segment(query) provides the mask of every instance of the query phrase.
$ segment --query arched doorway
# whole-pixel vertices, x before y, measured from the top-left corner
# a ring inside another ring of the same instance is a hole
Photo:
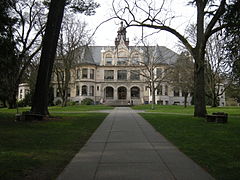
[[[111,87],[106,87],[105,90],[105,95],[106,99],[113,99],[114,95],[114,89]]]
[[[118,90],[118,99],[126,99],[127,97],[127,88],[125,87],[119,87]]]
[[[131,99],[136,99],[140,98],[140,88],[138,87],[132,87],[131,90]]]

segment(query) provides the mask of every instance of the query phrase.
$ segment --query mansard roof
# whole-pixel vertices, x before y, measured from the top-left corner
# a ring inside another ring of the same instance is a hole
[[[114,51],[115,50],[115,46],[84,46],[84,49],[82,49],[83,47],[80,48],[76,50],[76,53],[78,53],[77,59],[78,63],[83,64],[94,64],[99,65],[101,60],[101,51],[103,50],[108,51],[106,50],[110,50]],[[156,45],[158,46],[149,46],[149,50],[150,49],[161,59],[163,59],[166,64],[173,64],[176,62],[177,58],[179,55],[166,47]],[[139,50],[140,49],[144,51],[145,46],[129,46],[129,51],[134,51],[135,49]]]

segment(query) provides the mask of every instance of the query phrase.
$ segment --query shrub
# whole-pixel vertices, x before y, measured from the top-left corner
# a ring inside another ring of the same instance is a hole
[[[82,100],[81,103],[83,105],[90,105],[94,104],[94,101],[93,100],[89,98],[86,98]]]
[[[77,104],[79,102],[71,101],[69,102],[67,102],[67,106],[73,106]]]

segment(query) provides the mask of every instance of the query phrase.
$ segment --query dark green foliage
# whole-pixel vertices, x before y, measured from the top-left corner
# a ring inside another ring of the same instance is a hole
[[[93,105],[94,103],[94,101],[93,100],[89,98],[86,98],[82,100],[81,103],[83,105]]]
[[[99,7],[100,5],[97,3],[93,1],[95,0],[67,0],[66,4],[67,4],[72,11],[76,13],[76,12],[80,13],[84,13],[86,15],[90,16],[95,14],[95,9]]]
[[[233,72],[235,75],[235,77],[239,84],[240,85],[240,39],[240,1],[238,0],[232,0],[230,5],[227,7],[227,11],[223,19],[224,22],[228,24],[229,24],[226,29],[225,31],[226,43],[226,53],[227,51],[226,58],[231,62],[229,63],[233,64]]]

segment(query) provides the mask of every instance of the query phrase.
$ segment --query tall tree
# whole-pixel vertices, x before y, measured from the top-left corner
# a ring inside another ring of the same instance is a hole
[[[235,77],[235,81],[238,82],[238,83],[240,87],[240,10],[239,12],[240,6],[240,1],[238,0],[230,0],[231,4],[227,7],[227,12],[223,18],[223,22],[226,23],[231,24],[231,26],[228,26],[224,32],[226,38],[225,43],[226,58],[229,60],[230,64],[232,64],[234,76]]]
[[[63,21],[57,50],[57,57],[55,61],[54,68],[54,75],[56,78],[58,86],[58,91],[62,100],[62,106],[66,106],[67,104],[68,97],[69,91],[69,85],[70,81],[76,76],[74,76],[75,72],[73,71],[74,67],[77,63],[76,58],[77,55],[76,50],[80,51],[81,52],[85,45],[89,43],[90,39],[86,28],[87,26],[85,22],[83,22],[71,20],[67,18]]]
[[[178,58],[176,62],[173,66],[173,70],[170,76],[172,86],[175,88],[179,88],[182,92],[182,94],[184,98],[184,107],[188,106],[187,105],[187,101],[188,95],[193,93],[194,87],[194,63],[191,56],[190,56],[188,52],[182,52]]]
[[[49,86],[51,78],[51,74],[55,57],[56,50],[58,39],[59,34],[61,26],[62,19],[63,17],[66,0],[51,0],[46,27],[45,34],[42,42],[43,46],[41,55],[39,68],[37,78],[35,91],[34,93],[32,105],[31,112],[35,114],[45,115],[49,115],[48,108],[48,98]]]
[[[56,51],[59,34],[63,17],[64,12],[64,8],[66,4],[66,0],[51,0],[46,28],[45,33],[43,40],[43,45],[38,73],[35,91],[34,93],[31,111],[33,114],[47,115],[49,114],[48,109],[48,104],[49,84],[50,84],[53,67]],[[95,13],[95,8],[99,6],[99,5],[91,0],[87,2],[81,0],[77,0],[79,1],[74,1],[71,5],[71,1],[67,1],[67,5],[69,5],[74,10],[78,12],[84,13],[87,15],[91,15]]]
[[[163,55],[158,45],[154,46],[148,46],[145,42],[141,42],[145,45],[142,48],[142,55],[143,59],[133,61],[134,66],[140,67],[137,69],[139,70],[134,70],[130,71],[133,76],[136,75],[142,76],[144,81],[146,82],[150,91],[150,94],[152,98],[151,105],[152,110],[156,107],[154,107],[156,103],[156,93],[160,88],[163,84],[168,83],[169,78],[168,78],[171,73],[171,69],[172,65],[169,62]]]
[[[144,1],[134,1],[122,0],[120,9],[116,9],[114,0],[113,1],[113,7],[116,17],[120,19],[126,23],[127,27],[134,26],[146,27],[166,31],[176,36],[186,47],[191,54],[195,61],[194,74],[194,101],[195,106],[194,111],[194,116],[201,117],[205,117],[206,113],[205,92],[205,78],[204,74],[205,70],[205,52],[206,44],[210,36],[228,25],[219,23],[218,22],[225,12],[226,0],[221,0],[218,5],[215,1],[207,0],[195,0],[190,2],[196,7],[197,15],[196,22],[197,26],[196,43],[193,45],[191,45],[185,36],[180,33],[175,29],[171,25],[171,20],[175,17],[170,13],[166,11],[167,7],[165,7],[166,0],[161,2],[159,8],[155,7],[156,3]],[[206,18],[209,23],[206,23]]]
[[[211,105],[212,107],[216,107],[219,105],[218,100],[219,102],[219,97],[223,95],[231,83],[233,75],[232,77],[231,67],[228,62],[228,61],[224,56],[224,48],[225,42],[222,37],[220,33],[216,33],[210,37],[206,47],[206,70],[205,68],[206,74],[206,95],[211,101]]]
[[[40,51],[41,47],[41,43],[44,27],[45,29],[46,15],[46,7],[40,2],[36,0],[16,0],[11,4],[11,8],[10,10],[13,18],[17,20],[13,28],[15,29],[14,34],[14,39],[16,43],[15,49],[16,47],[18,54],[16,61],[18,65],[16,70],[15,77],[15,81],[12,85],[11,89],[12,89],[10,94],[8,98],[9,98],[10,107],[16,107],[16,99],[18,91],[18,87],[22,79],[25,72],[29,66],[36,54]]]
[[[15,24],[16,20],[9,15],[10,13],[10,8],[11,6],[14,2],[10,0],[2,0],[0,3],[0,50],[1,48],[0,55],[0,85],[1,83],[0,90],[0,99],[6,107],[6,102],[7,102],[12,91],[11,87],[12,87],[15,81],[16,71],[17,73],[18,64],[16,60],[17,56],[16,45],[13,36],[14,31],[13,26]]]

